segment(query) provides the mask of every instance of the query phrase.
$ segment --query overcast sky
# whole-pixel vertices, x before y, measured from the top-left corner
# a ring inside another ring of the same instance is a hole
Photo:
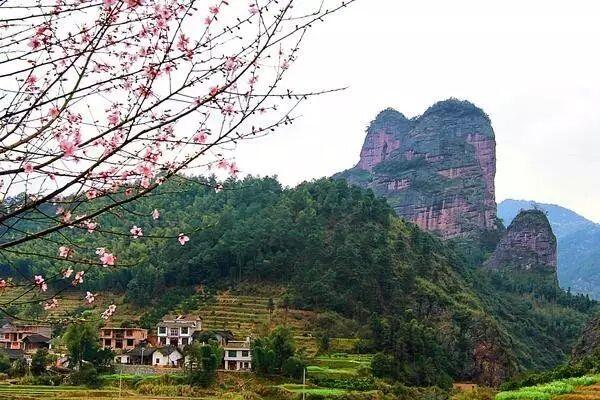
[[[410,117],[418,115],[436,101],[451,97],[471,100],[491,116],[497,139],[497,201],[513,198],[555,203],[572,209],[596,222],[600,222],[600,73],[600,2],[596,0],[583,1],[525,0],[359,0],[354,5],[312,30],[305,43],[300,58],[293,68],[287,86],[296,88],[315,89],[349,86],[345,92],[314,98],[299,109],[302,118],[293,126],[279,131],[272,136],[243,144],[238,148],[237,159],[244,173],[278,175],[285,185],[294,185],[304,180],[326,176],[353,166],[357,162],[367,126],[380,110],[390,106]]]

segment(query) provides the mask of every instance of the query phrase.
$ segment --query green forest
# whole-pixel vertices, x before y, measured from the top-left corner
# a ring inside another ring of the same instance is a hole
[[[210,179],[181,177],[163,185],[151,195],[100,218],[98,232],[92,235],[79,226],[67,232],[77,253],[93,255],[96,247],[108,247],[118,258],[115,268],[90,268],[81,287],[90,291],[126,293],[126,300],[147,310],[141,319],[149,324],[173,302],[200,285],[213,291],[247,285],[273,284],[285,288],[285,300],[296,308],[335,313],[341,321],[352,320],[359,328],[353,334],[357,340],[356,352],[375,353],[372,374],[414,386],[449,386],[453,380],[474,380],[495,385],[520,372],[554,367],[565,361],[584,324],[596,309],[596,303],[581,295],[576,296],[561,290],[552,279],[484,270],[479,265],[491,247],[478,240],[442,240],[397,217],[385,199],[375,197],[372,191],[350,186],[342,180],[322,179],[287,188],[271,177],[226,181],[222,191],[216,192]],[[58,245],[65,240],[59,233],[45,240],[22,246],[2,262],[0,274],[13,276],[15,280],[41,273],[50,277],[58,274],[69,264],[56,256]],[[334,322],[326,327],[328,337],[347,336],[346,328]],[[145,235],[137,239],[128,234],[133,224],[141,228]],[[18,225],[22,231],[36,222],[35,213]],[[176,238],[183,232],[191,239],[183,247]],[[160,219],[151,218],[153,209],[160,210]],[[85,203],[80,204],[76,212],[85,214]],[[51,207],[36,212],[52,213]]]

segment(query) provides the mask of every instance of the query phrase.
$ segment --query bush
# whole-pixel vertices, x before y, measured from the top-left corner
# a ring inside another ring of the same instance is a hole
[[[46,371],[46,367],[48,363],[48,350],[44,348],[41,348],[36,351],[36,353],[32,356],[30,369],[32,374],[35,376],[43,375]]]
[[[96,369],[92,364],[88,363],[83,363],[78,370],[71,373],[70,378],[71,382],[75,385],[84,385],[92,388],[96,388],[101,386],[102,380],[98,373]]]
[[[11,367],[11,365],[10,361],[8,357],[4,352],[0,352],[0,371],[1,373],[5,373],[8,372]]]
[[[284,361],[282,368],[282,373],[286,376],[295,379],[299,380],[303,378],[303,374],[306,367],[306,363],[298,357],[291,357]]]

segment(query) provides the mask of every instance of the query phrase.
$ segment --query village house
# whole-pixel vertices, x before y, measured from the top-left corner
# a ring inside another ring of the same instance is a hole
[[[133,349],[126,352],[119,356],[115,357],[115,361],[119,363],[125,364],[138,365],[152,365],[153,361],[153,355],[156,349],[150,346],[139,345]]]
[[[161,346],[174,346],[180,348],[182,348],[191,343],[194,333],[198,332],[202,330],[202,318],[198,316],[174,315],[166,315],[162,320],[157,327],[158,344]]]
[[[126,327],[107,327],[107,326],[100,329],[100,335],[99,333],[101,347],[117,351],[125,351],[134,349],[134,348],[147,340],[148,332],[146,329]]]
[[[251,343],[249,336],[245,341],[235,341],[231,340],[222,346],[224,351],[224,355],[223,366],[225,370],[240,371],[247,371],[251,370],[252,366]]]
[[[169,367],[182,367],[184,360],[184,356],[174,345],[170,345],[165,347],[159,348],[154,351],[152,355],[152,365],[156,366]]]
[[[19,350],[24,350],[23,340],[28,336],[35,334],[42,336],[46,340],[48,344],[52,334],[52,330],[51,326],[47,325],[19,324],[11,322],[6,322],[0,329],[0,347],[8,349]]]
[[[39,334],[35,333],[26,336],[22,341],[22,345],[23,350],[27,353],[33,353],[42,348],[50,349],[50,338]]]

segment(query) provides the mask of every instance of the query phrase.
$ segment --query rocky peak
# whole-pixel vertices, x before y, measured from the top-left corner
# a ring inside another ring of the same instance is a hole
[[[555,273],[557,265],[557,241],[547,217],[543,211],[536,209],[532,210],[522,210],[515,218],[509,226],[505,235],[501,240],[496,249],[485,265],[495,269],[505,268],[513,270],[526,271],[547,271]]]
[[[409,119],[395,109],[387,109],[381,112],[369,126],[358,165],[336,176],[355,184],[373,189],[377,194],[386,197],[399,215],[425,229],[439,234],[445,238],[468,235],[476,231],[496,229],[496,210],[494,181],[496,166],[494,133],[488,115],[470,102],[450,99],[433,104],[422,116]]]

